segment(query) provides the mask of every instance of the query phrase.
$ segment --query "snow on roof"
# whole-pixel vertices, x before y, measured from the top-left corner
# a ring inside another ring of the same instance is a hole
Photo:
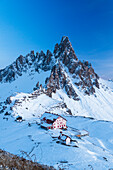
[[[63,135],[63,137],[62,135],[60,139],[64,141],[66,140],[67,136]]]
[[[60,139],[64,141],[68,138],[72,139],[68,136],[63,134],[60,138]]]
[[[19,115],[15,118],[18,119],[22,119],[22,116],[19,116]]]
[[[41,117],[42,120],[45,116],[45,118],[50,120],[53,121],[57,119],[59,117],[61,117],[66,120],[66,119],[61,116],[60,115],[47,112],[45,112]]]
[[[44,122],[40,124],[42,125],[41,126],[45,127],[46,128],[52,126],[52,124],[49,124],[45,122]]]
[[[78,131],[82,134],[81,135],[85,136],[83,135],[88,135],[90,133],[88,131],[84,130],[80,130]]]

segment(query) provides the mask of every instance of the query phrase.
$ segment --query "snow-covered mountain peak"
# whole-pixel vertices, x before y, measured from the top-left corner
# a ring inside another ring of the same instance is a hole
[[[24,74],[25,73],[32,71],[32,73],[39,72],[40,69],[44,71],[47,71],[51,69],[55,62],[55,60],[52,53],[48,50],[47,51],[46,55],[42,50],[39,54],[38,51],[35,56],[34,51],[32,51],[25,56],[21,55],[10,65],[5,68],[1,70],[0,71],[0,82],[3,83],[8,83],[8,82],[10,83],[14,81]]]
[[[21,87],[24,87],[24,82],[29,82],[29,88],[31,90],[24,90],[26,91],[21,90],[20,92],[29,92],[31,93],[33,89],[35,90],[40,88],[38,87],[41,87],[46,88],[48,96],[52,96],[52,93],[56,92],[56,90],[60,90],[61,89],[65,91],[69,98],[73,98],[73,99],[78,101],[79,97],[75,89],[76,86],[79,90],[88,95],[96,93],[95,92],[95,87],[99,88],[98,77],[91,65],[88,61],[81,62],[76,56],[68,37],[64,36],[61,41],[60,44],[56,44],[54,52],[52,54],[48,49],[46,53],[42,51],[38,53],[38,51],[35,55],[34,51],[32,51],[28,54],[25,56],[20,55],[12,64],[1,70],[0,71],[0,82],[4,84],[5,83],[9,83],[16,82],[13,84],[19,84],[14,86],[16,87],[22,85]],[[15,91],[12,84],[12,95],[14,91],[15,93]],[[21,89],[20,86],[19,89]],[[31,88],[30,86],[31,83]]]

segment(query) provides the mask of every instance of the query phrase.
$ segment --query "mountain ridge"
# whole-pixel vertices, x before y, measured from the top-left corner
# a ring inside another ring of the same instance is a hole
[[[45,85],[42,87],[46,87],[47,93],[50,96],[52,96],[52,93],[56,91],[56,89],[63,88],[67,91],[68,96],[78,100],[77,95],[72,86],[69,82],[70,82],[66,76],[67,72],[68,72],[73,75],[74,84],[82,89],[84,89],[84,91],[87,95],[94,94],[95,90],[94,86],[98,87],[99,88],[98,78],[99,79],[98,75],[94,72],[94,70],[91,65],[88,61],[81,62],[77,57],[71,44],[68,37],[67,36],[63,36],[60,43],[55,45],[54,51],[52,54],[48,49],[46,53],[46,55],[42,50],[39,54],[38,51],[35,56],[34,51],[32,51],[28,54],[25,56],[20,55],[12,64],[1,70],[0,71],[0,82],[3,83],[11,83],[27,72],[31,69],[31,74],[33,74],[33,72],[38,73],[39,73],[39,69],[45,72],[50,71],[52,71],[51,72],[50,76],[45,79]],[[57,82],[55,82],[56,84],[53,89],[52,85],[48,86],[47,82],[53,81],[57,78]],[[61,74],[60,69],[61,71],[63,67],[62,75],[59,74]],[[54,75],[54,80],[52,80],[52,75]],[[61,86],[61,80],[62,79],[63,83]],[[37,86],[33,88],[37,90]],[[40,81],[37,81],[36,86],[38,82],[40,83]],[[54,68],[55,69],[57,70],[55,72]],[[60,87],[59,84],[59,80],[60,82]],[[59,62],[59,67],[58,65]]]

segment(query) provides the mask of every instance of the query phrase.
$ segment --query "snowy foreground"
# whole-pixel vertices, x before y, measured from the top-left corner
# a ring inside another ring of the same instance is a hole
[[[8,105],[4,113],[0,113],[0,148],[14,154],[25,157],[27,159],[31,159],[45,165],[53,166],[57,169],[62,168],[72,170],[92,169],[100,170],[113,169],[113,121],[113,103],[113,83],[106,81],[100,79],[100,90],[96,89],[95,95],[85,96],[76,89],[80,97],[80,101],[75,101],[67,97],[67,96],[63,90],[60,90],[55,94],[51,98],[44,94],[39,95],[35,98],[31,98],[31,93],[23,93],[18,93],[11,97],[12,103]],[[74,145],[68,146],[57,143],[57,138],[53,138],[59,135],[59,130],[45,130],[40,127],[40,116],[46,111],[50,111],[57,114],[60,114],[66,118],[67,120],[68,131],[64,132],[74,137],[75,129],[81,130],[85,129],[89,132],[89,136],[83,137],[80,139],[75,138],[75,142]],[[66,114],[66,108],[61,106],[66,103],[67,107],[71,109],[73,116]],[[15,121],[16,116],[21,115],[25,121],[20,123]],[[4,116],[5,112],[9,112],[11,114]],[[10,86],[8,90],[14,86]],[[10,107],[13,107],[11,112]],[[16,103],[17,99],[19,101]]]
[[[68,97],[63,90],[58,90],[56,94],[53,94],[52,98],[51,98],[44,94],[31,98],[31,93],[23,93],[18,93],[11,97],[12,103],[8,105],[4,113],[0,113],[0,148],[14,154],[25,157],[27,159],[31,159],[45,165],[53,166],[57,169],[62,168],[72,170],[92,169],[100,170],[113,169],[113,121],[113,101],[113,83],[106,81],[100,79],[100,89],[96,89],[95,95],[85,96],[76,89],[80,97],[80,101],[75,101],[69,98]],[[46,111],[50,111],[57,114],[60,114],[66,118],[67,120],[68,131],[66,133],[70,135],[74,136],[75,132],[75,129],[81,130],[85,129],[89,132],[89,136],[83,137],[80,139],[75,138],[75,142],[74,145],[68,146],[57,143],[57,138],[53,138],[59,135],[59,130],[45,130],[40,127],[40,116]],[[66,103],[67,107],[71,109],[73,116],[66,114],[66,108],[61,106]],[[25,121],[20,123],[15,121],[16,116],[21,115]],[[15,86],[9,86],[9,89],[5,88],[10,91]],[[5,115],[5,112],[10,112],[10,115]],[[10,107],[13,107],[11,112]]]
[[[76,139],[76,143],[78,147],[68,146],[56,143],[56,139],[51,137],[59,132],[56,130],[47,131],[47,130],[41,128],[39,124],[35,124],[40,120],[38,119],[33,119],[19,123],[15,122],[13,117],[12,119],[10,116],[8,120],[2,119],[2,115],[0,115],[0,148],[14,154],[25,157],[27,159],[31,159],[40,163],[48,165],[53,166],[57,169],[62,168],[73,170],[92,169],[97,169],[101,170],[113,168],[113,134],[112,136],[113,128],[113,123],[105,121],[97,121],[93,119],[80,117],[66,116],[65,117],[67,120],[67,124],[71,129],[70,133],[74,134],[75,127],[80,130],[84,129],[89,132],[89,136],[84,137],[81,139]]]

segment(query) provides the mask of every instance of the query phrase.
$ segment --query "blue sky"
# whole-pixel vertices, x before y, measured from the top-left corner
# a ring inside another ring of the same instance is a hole
[[[58,1],[52,0],[0,0],[0,69],[11,63],[17,58],[20,54],[25,55],[32,50],[39,51],[43,49],[45,53],[48,48],[53,51],[55,43],[60,42],[62,36],[64,35],[68,36],[79,59],[83,60],[84,59],[90,61],[98,74],[103,77],[108,78],[113,77],[113,0],[56,0]]]

